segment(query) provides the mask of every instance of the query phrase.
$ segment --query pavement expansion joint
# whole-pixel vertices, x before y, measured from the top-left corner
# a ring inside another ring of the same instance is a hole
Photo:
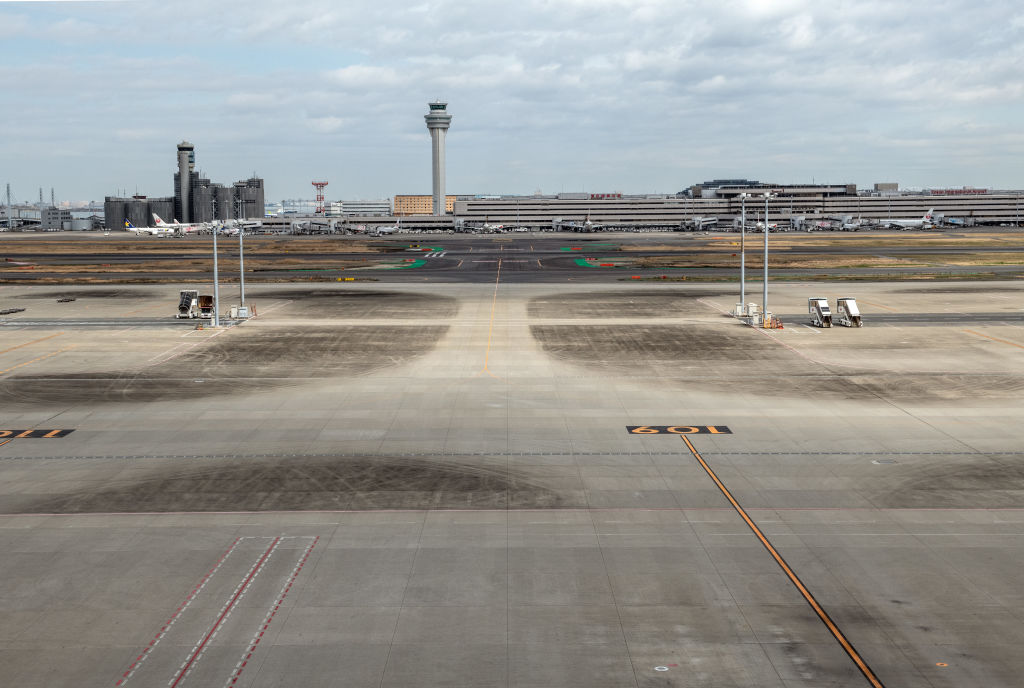
[[[75,455],[52,455],[36,456],[28,455],[0,456],[0,461],[37,461],[135,459],[142,460],[183,459],[207,459],[316,458],[395,457],[400,458],[427,457],[468,457],[589,456],[686,456],[678,451],[618,452],[455,452],[437,451],[433,452],[337,452],[301,453],[197,454]],[[874,452],[862,451],[820,452],[704,451],[702,455],[727,457],[734,456],[980,456],[1024,456],[1024,451],[988,451],[982,452],[960,451],[901,451]]]

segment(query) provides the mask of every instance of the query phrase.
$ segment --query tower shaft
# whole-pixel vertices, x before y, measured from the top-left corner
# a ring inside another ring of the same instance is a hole
[[[436,101],[428,104],[429,111],[425,118],[426,124],[432,139],[432,208],[434,216],[441,216],[446,214],[445,172],[445,139],[452,117],[446,110],[447,102]]]

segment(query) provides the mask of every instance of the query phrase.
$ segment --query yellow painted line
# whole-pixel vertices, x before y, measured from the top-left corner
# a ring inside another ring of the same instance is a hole
[[[54,356],[72,349],[78,345],[73,345],[68,347],[46,354],[22,363],[0,371],[0,374],[4,374],[11,371]]]
[[[61,335],[65,332],[60,332],[44,337],[28,342],[0,351],[0,354],[4,354],[33,344],[48,340]]]
[[[702,457],[687,436],[681,434],[681,438],[693,456],[700,464],[722,493],[774,559],[845,651],[873,688],[884,688],[884,686],[846,637],[787,563]]]
[[[978,332],[971,330],[966,329],[962,331],[965,332],[994,341],[1010,345],[1019,348],[1024,349],[1024,345],[998,338]]]
[[[861,303],[863,303],[877,307],[893,312],[899,312],[898,309],[893,308],[876,303],[859,299],[857,300]]]
[[[489,369],[489,354],[491,349],[494,318],[495,320],[496,304],[502,261],[499,257],[491,311],[487,342],[485,353],[485,358],[482,372],[486,372],[492,377],[498,378]]]

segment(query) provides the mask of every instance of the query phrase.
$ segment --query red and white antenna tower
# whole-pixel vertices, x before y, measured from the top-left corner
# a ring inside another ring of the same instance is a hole
[[[315,214],[323,216],[325,213],[325,203],[324,188],[328,185],[328,181],[313,181],[312,184],[316,190],[316,198],[315,196],[316,203]]]

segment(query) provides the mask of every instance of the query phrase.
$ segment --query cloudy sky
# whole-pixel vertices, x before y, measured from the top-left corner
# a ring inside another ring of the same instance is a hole
[[[738,176],[778,182],[898,182],[904,187],[949,186],[1024,188],[1024,6],[1015,1],[926,0],[519,0],[512,2],[349,0],[342,2],[199,0],[96,2],[0,2],[0,183],[9,182],[19,201],[54,186],[60,199],[99,199],[120,190],[170,196],[176,143],[184,138],[196,144],[197,166],[215,181],[228,183],[255,172],[266,179],[268,199],[312,197],[311,179],[326,178],[331,199],[430,193],[430,144],[423,118],[428,100],[445,99],[454,118],[448,137],[448,188],[451,193],[672,192],[704,179]]]

